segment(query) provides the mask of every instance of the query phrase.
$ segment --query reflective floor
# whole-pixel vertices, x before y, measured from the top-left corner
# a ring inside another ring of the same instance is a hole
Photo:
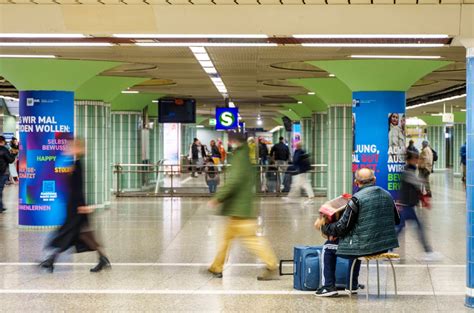
[[[94,253],[66,254],[61,257],[53,274],[40,271],[35,264],[43,255],[42,247],[49,234],[45,231],[19,229],[17,225],[16,187],[6,187],[5,194],[8,211],[0,216],[0,312],[7,312],[67,312],[129,312],[133,311],[166,312],[192,311],[213,312],[368,312],[458,312],[469,311],[463,307],[465,282],[465,194],[461,180],[444,173],[433,175],[433,210],[421,212],[426,229],[436,251],[442,254],[443,260],[434,264],[419,261],[422,251],[412,227],[408,227],[400,251],[404,259],[396,265],[399,295],[395,298],[392,277],[385,263],[381,269],[381,297],[377,298],[375,267],[370,268],[370,298],[367,302],[364,294],[349,299],[346,295],[327,299],[316,298],[312,292],[293,291],[291,276],[284,276],[280,281],[260,282],[255,278],[262,269],[260,262],[248,253],[236,242],[232,248],[223,279],[213,278],[202,272],[213,259],[224,220],[206,208],[204,198],[181,199],[123,198],[114,202],[111,209],[94,213],[94,223],[98,236],[102,241],[113,264],[112,270],[92,275],[89,270],[98,259]],[[261,216],[259,233],[270,238],[279,259],[291,259],[293,246],[299,244],[315,245],[324,243],[321,235],[312,228],[322,198],[310,206],[288,204],[277,198],[265,198],[257,202]],[[367,274],[364,266],[360,277],[364,282]]]

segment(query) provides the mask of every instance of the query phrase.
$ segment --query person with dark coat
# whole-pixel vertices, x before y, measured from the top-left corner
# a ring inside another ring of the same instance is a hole
[[[202,167],[204,164],[204,160],[206,159],[207,155],[205,146],[201,144],[201,143],[198,138],[194,138],[193,142],[191,145],[189,153],[189,158],[191,161],[193,166],[192,167],[192,177],[197,177],[196,172],[197,172],[201,173]]]
[[[0,136],[0,213],[2,213],[6,210],[3,204],[3,190],[6,183],[9,179],[9,173],[8,169],[9,165],[15,161],[15,157],[6,147],[6,140],[4,136]]]
[[[210,152],[212,160],[214,163],[214,164],[218,165],[220,163],[221,155],[221,154],[217,145],[214,139],[210,141],[210,146],[211,150]]]
[[[270,152],[270,156],[275,163],[278,167],[280,174],[280,182],[284,182],[284,174],[287,168],[290,157],[291,156],[290,151],[288,147],[285,143],[284,137],[280,137],[279,139],[279,143],[275,144],[271,149]]]
[[[267,165],[269,152],[267,145],[265,142],[264,138],[259,138],[259,144],[258,149],[260,165]]]
[[[52,239],[46,246],[54,251],[48,258],[39,264],[40,267],[53,272],[54,268],[54,263],[58,255],[72,247],[75,247],[77,253],[91,251],[97,251],[99,255],[99,263],[89,271],[94,272],[98,272],[106,268],[110,268],[111,265],[102,248],[95,238],[89,222],[89,216],[92,212],[92,208],[86,205],[84,190],[84,183],[82,167],[79,157],[83,155],[84,151],[84,143],[79,140],[74,140],[69,143],[69,153],[76,158],[69,179],[69,186],[70,192],[67,207],[67,213],[65,222],[56,233]]]
[[[413,140],[410,140],[407,149],[406,148],[407,153],[414,153],[419,154],[419,152],[415,145]]]

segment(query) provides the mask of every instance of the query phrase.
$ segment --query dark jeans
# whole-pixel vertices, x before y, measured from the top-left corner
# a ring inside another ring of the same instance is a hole
[[[7,175],[4,175],[0,176],[0,211],[4,211],[3,198],[3,190],[6,183],[9,180],[9,176]]]
[[[322,287],[336,287],[336,272],[337,256],[336,254],[339,240],[335,240],[333,241],[329,240],[324,244],[321,259],[321,263],[323,267]],[[356,264],[354,268],[353,279],[353,285],[352,290],[357,290],[359,285],[358,280],[361,265],[361,261],[356,260]],[[354,261],[358,257],[352,256],[338,256],[344,258],[349,259],[349,265],[347,269],[347,275],[346,288],[349,289],[350,277],[350,270]]]
[[[217,189],[217,181],[213,180],[209,180],[207,183],[209,188],[210,193],[215,193]]]
[[[432,252],[432,248],[428,242],[425,234],[423,226],[416,215],[415,208],[413,207],[403,206],[400,212],[400,224],[396,226],[397,235],[398,235],[402,232],[406,225],[406,221],[411,220],[415,222],[417,226],[417,230],[419,239],[422,244],[425,251],[426,252]]]

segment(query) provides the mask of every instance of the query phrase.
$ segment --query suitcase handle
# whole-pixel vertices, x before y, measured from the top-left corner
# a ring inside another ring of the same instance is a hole
[[[294,263],[294,260],[292,259],[290,260],[280,260],[279,271],[279,275],[282,276],[293,276],[294,274],[293,272],[289,273],[283,273],[283,264],[286,263]]]

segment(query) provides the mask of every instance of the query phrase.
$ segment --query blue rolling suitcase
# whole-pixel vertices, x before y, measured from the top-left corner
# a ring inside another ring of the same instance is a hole
[[[280,275],[294,275],[294,288],[298,290],[307,291],[315,291],[320,287],[322,274],[320,263],[322,250],[322,246],[294,246],[294,260],[280,260]],[[346,259],[338,258],[336,268],[336,286],[339,288],[345,288],[349,269],[349,261]],[[293,273],[283,273],[282,266],[285,263],[289,263],[293,262]]]

